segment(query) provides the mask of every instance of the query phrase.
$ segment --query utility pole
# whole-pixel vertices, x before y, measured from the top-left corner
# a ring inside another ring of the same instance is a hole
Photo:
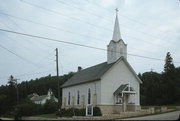
[[[11,75],[8,82],[10,85],[15,87],[16,89],[16,97],[17,105],[19,102],[19,95],[18,84],[17,80],[21,80],[20,79],[16,79]]]
[[[58,85],[58,111],[60,108],[60,83],[58,77],[59,77],[59,73],[58,60],[58,48],[56,48],[56,69],[57,73]]]
[[[15,83],[15,85],[17,96],[17,104],[19,104],[19,93],[18,84],[17,80],[21,80],[19,79],[14,79]]]

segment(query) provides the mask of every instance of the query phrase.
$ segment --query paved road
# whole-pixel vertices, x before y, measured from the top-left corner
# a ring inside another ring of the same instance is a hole
[[[140,117],[131,118],[125,119],[119,119],[122,120],[177,120],[178,119],[180,115],[180,111],[174,111],[176,112],[171,112],[157,115],[146,116]]]

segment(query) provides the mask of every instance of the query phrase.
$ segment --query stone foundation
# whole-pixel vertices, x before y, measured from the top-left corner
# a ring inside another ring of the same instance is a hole
[[[116,114],[120,114],[124,112],[124,109],[122,105],[95,105],[100,108],[101,112],[103,115]],[[141,110],[141,106],[135,105],[127,105],[125,111],[126,112],[137,112]],[[64,106],[66,107],[62,107],[66,109],[71,108],[79,108],[77,109],[86,108],[84,106],[80,105],[73,105],[75,106],[69,105]]]
[[[124,112],[124,109],[122,105],[97,105],[97,107],[99,107],[103,115],[114,114],[122,114],[120,113]],[[136,112],[141,110],[141,106],[135,105],[127,105],[125,111],[125,112]]]

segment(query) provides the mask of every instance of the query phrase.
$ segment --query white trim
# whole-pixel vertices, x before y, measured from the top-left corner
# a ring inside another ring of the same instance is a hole
[[[129,93],[136,94],[136,92],[134,91],[122,91],[122,93]]]

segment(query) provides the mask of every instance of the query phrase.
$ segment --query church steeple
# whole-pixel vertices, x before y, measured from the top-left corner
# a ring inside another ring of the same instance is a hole
[[[115,62],[121,57],[125,57],[123,58],[127,59],[127,46],[124,42],[121,37],[119,24],[118,17],[118,9],[115,9],[116,11],[115,25],[114,26],[113,37],[108,46],[107,47],[108,52],[107,53],[107,60],[108,64]]]
[[[116,7],[115,11],[116,9],[116,15],[114,27],[113,36],[112,40],[116,41],[116,42],[122,39],[121,36],[119,25],[118,14],[118,10]]]

